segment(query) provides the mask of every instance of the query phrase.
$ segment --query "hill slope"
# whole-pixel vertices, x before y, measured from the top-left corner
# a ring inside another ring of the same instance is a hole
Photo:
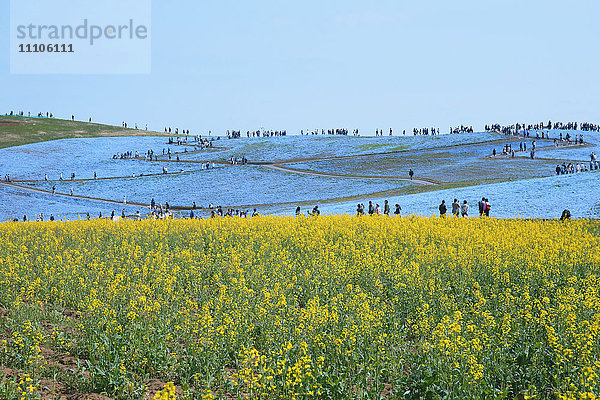
[[[128,129],[114,126],[83,122],[43,118],[14,117],[8,116],[0,116],[0,148],[3,148],[52,140],[71,138],[81,138],[111,136],[154,136],[161,135],[160,133],[142,130]]]

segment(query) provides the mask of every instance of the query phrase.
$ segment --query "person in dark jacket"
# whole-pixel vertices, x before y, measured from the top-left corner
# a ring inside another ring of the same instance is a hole
[[[442,200],[442,202],[439,206],[440,217],[444,217],[446,216],[447,208],[446,203],[445,205],[445,200]]]

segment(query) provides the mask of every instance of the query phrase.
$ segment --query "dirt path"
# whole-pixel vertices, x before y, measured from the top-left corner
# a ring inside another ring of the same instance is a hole
[[[0,186],[5,186],[19,190],[37,193],[64,198],[84,200],[107,204],[117,205],[122,207],[135,206],[150,209],[150,204],[135,202],[127,202],[126,204],[121,201],[100,198],[76,195],[72,195],[64,193],[53,193],[47,190],[25,186],[13,182],[9,183],[5,182],[0,182]],[[307,201],[305,202],[288,202],[265,204],[266,203],[250,205],[236,205],[222,206],[223,209],[233,208],[246,209],[283,206],[290,205],[314,203],[314,202]],[[198,206],[194,208],[190,206],[184,206],[170,205],[169,209],[173,211],[189,211],[193,209],[195,211],[210,211],[211,209],[207,207]],[[336,200],[334,199],[328,199],[327,201]]]
[[[392,176],[373,176],[351,175],[347,175],[327,173],[318,172],[285,167],[280,164],[268,164],[263,166],[266,168],[292,173],[304,175],[350,179],[358,179],[362,180],[369,179],[385,180],[406,181],[422,185],[430,186],[433,185],[439,185],[439,182],[431,180],[414,178],[414,179]]]
[[[36,188],[26,186],[11,182],[12,183],[2,182],[0,184],[5,186],[14,188],[25,191],[47,194],[60,197],[67,198],[75,199],[88,200],[105,203],[122,205],[123,206],[134,206],[149,207],[149,205],[147,204],[132,202],[127,202],[126,204],[121,201],[91,197],[75,195],[65,194],[67,193],[59,193],[57,192],[53,194],[52,191]]]
[[[59,193],[57,192],[53,194],[52,192],[44,189],[34,188],[14,183],[1,182],[0,185],[2,185],[20,190],[56,196],[64,198],[84,200],[116,205],[123,206],[136,206],[150,209],[150,204],[135,202],[130,202],[124,203],[121,201],[92,197],[76,195],[72,195],[64,193]],[[196,207],[196,208],[181,206],[175,206],[171,205],[168,209],[175,211],[188,211],[193,209],[200,211],[209,209],[205,207]]]
[[[206,169],[198,169],[194,170],[183,170],[164,173],[159,173],[143,174],[132,176],[100,177],[102,178],[86,178],[55,180],[48,180],[45,182],[52,183],[58,183],[81,182],[102,181],[111,180],[132,179],[136,179],[148,177],[163,176],[176,175],[187,174],[204,171],[209,171]],[[12,179],[11,182],[14,183],[30,183],[41,182],[44,181],[40,179],[30,180],[20,180]],[[222,169],[227,167],[222,166],[218,167],[211,168],[208,170]],[[221,165],[227,163],[217,163]]]
[[[580,148],[591,147],[592,145],[585,142],[581,144],[577,143],[573,144],[567,144],[558,146],[550,145],[546,146],[536,147],[535,152],[549,150],[560,150],[566,148]],[[493,154],[483,157],[483,159],[508,159],[512,158],[510,154],[498,153],[495,157]],[[565,159],[551,158],[537,157],[537,156],[533,159],[538,160],[555,161],[564,162],[569,161]],[[527,150],[514,150],[515,154],[530,154],[532,149]],[[572,162],[587,162],[580,160],[569,160]],[[524,157],[520,156],[520,158],[531,158],[529,157]]]
[[[537,140],[534,138],[530,138],[518,136],[507,136],[501,138],[489,141],[481,141],[469,143],[464,143],[452,144],[444,146],[436,146],[420,149],[406,149],[389,151],[366,153],[337,156],[333,156],[296,158],[284,160],[268,161],[249,161],[248,164],[263,165],[270,165],[275,164],[279,165],[286,164],[302,163],[316,161],[341,160],[380,156],[393,155],[419,151],[426,152],[442,150],[454,148],[463,147],[495,145],[509,143],[514,140]],[[583,144],[574,144],[559,146],[559,148],[574,147],[585,147],[590,145],[585,143]],[[537,147],[537,149],[550,148],[554,148],[554,146]]]

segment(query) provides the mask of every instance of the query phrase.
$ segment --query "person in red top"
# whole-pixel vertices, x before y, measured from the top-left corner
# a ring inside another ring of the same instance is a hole
[[[486,198],[484,204],[484,212],[486,217],[489,217],[490,213],[491,205],[489,202],[489,199]]]

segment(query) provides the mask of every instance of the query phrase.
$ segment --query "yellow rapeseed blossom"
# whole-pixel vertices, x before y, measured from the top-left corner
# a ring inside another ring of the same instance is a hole
[[[155,400],[176,400],[176,396],[175,387],[173,382],[169,382],[164,385],[163,389],[155,394],[154,399]]]
[[[324,216],[317,218],[258,217],[250,219],[218,218],[206,220],[90,221],[55,223],[0,224],[0,303],[11,310],[11,325],[0,343],[0,361],[33,371],[43,364],[42,349],[48,345],[86,355],[91,385],[117,399],[142,397],[143,376],[178,382],[186,397],[211,399],[230,395],[262,399],[377,398],[385,393],[396,397],[511,398],[593,399],[600,391],[600,224],[596,221],[552,221]],[[59,315],[69,308],[73,329],[45,328],[41,322],[51,312]],[[168,383],[154,399],[175,399],[174,383]],[[22,381],[22,393],[33,391],[34,383]]]

